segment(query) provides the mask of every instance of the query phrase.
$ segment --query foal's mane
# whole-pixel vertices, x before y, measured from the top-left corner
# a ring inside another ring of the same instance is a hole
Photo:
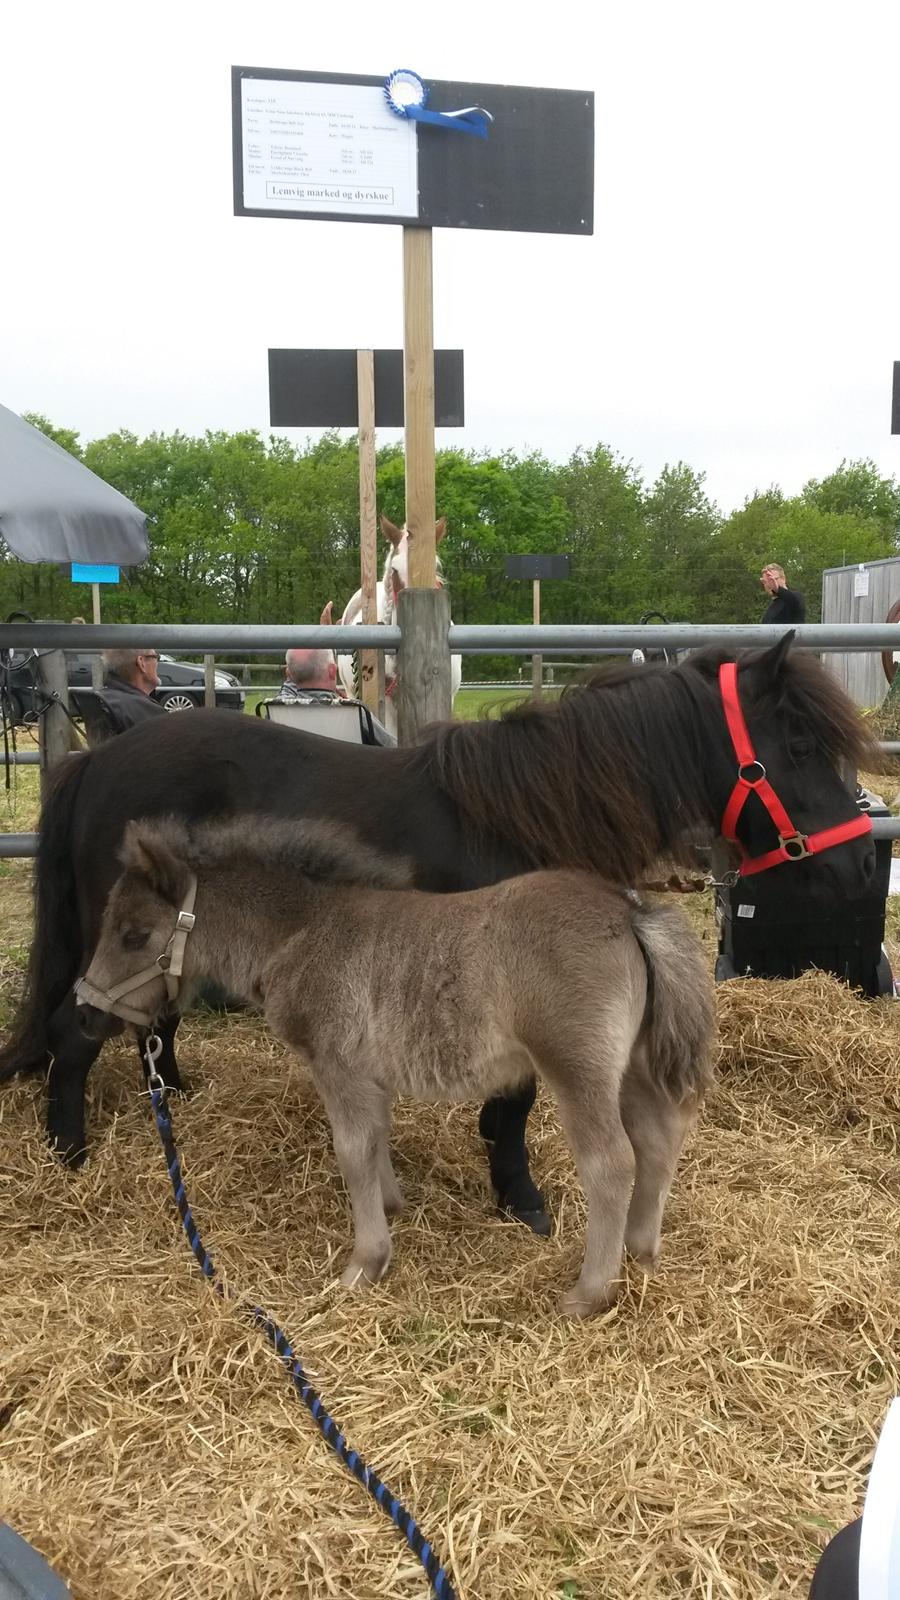
[[[689,861],[692,831],[709,833],[710,766],[721,758],[726,739],[717,672],[723,661],[737,659],[744,716],[778,719],[787,734],[805,732],[836,768],[843,760],[864,767],[872,746],[861,718],[832,675],[813,658],[794,649],[771,671],[772,650],[730,652],[716,648],[696,652],[674,670],[662,664],[616,664],[599,668],[579,684],[567,688],[556,702],[532,701],[504,710],[498,718],[440,725],[424,738],[420,758],[475,835],[501,834],[531,866],[560,865],[585,868],[631,884],[660,856]]]
[[[130,825],[135,837],[155,839],[195,872],[227,864],[245,862],[290,877],[301,875],[316,881],[391,889],[408,888],[413,882],[413,867],[400,856],[386,857],[369,847],[346,825],[306,818],[283,818],[251,813],[236,818],[189,821],[175,815],[140,820]]]

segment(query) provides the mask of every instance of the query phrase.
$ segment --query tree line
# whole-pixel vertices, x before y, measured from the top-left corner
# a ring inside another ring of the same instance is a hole
[[[542,617],[549,623],[635,623],[650,609],[685,622],[753,622],[765,605],[758,574],[765,561],[778,561],[805,595],[809,621],[819,620],[823,569],[893,555],[900,551],[900,487],[868,461],[847,461],[791,498],[774,486],[751,492],[740,509],[725,516],[705,493],[704,474],[683,462],[665,466],[653,483],[607,445],[598,444],[556,464],[539,453],[439,451],[436,463],[437,507],[449,524],[441,556],[451,593],[454,622],[471,624],[531,621],[531,585],[506,580],[503,559],[510,554],[568,552],[572,578],[542,588]],[[301,445],[252,432],[137,436],[124,430],[82,445],[77,434],[30,414],[31,421],[143,509],[149,517],[150,558],[103,593],[104,619],[123,622],[312,623],[330,598],[338,614],[359,583],[357,440],[330,433]],[[86,614],[87,592],[69,581],[68,568],[23,564],[4,552],[0,567],[0,613],[20,609],[48,619]],[[398,524],[404,519],[404,463],[401,445],[390,444],[377,452],[378,508]],[[469,668],[492,675],[508,671],[512,663],[486,657]]]

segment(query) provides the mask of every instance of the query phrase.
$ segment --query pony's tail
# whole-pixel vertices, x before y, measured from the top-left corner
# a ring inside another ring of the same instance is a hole
[[[677,1101],[692,1093],[701,1098],[711,1079],[715,1021],[714,990],[702,948],[682,912],[674,907],[641,907],[634,912],[633,927],[647,966],[649,987],[643,1034],[647,1049],[649,1069],[654,1079]]]
[[[9,1037],[0,1049],[0,1082],[18,1074],[44,1070],[48,1062],[47,1023],[77,976],[83,942],[77,901],[72,838],[72,818],[82,778],[90,758],[90,752],[70,755],[53,776],[42,807],[34,882],[35,925],[24,988]]]

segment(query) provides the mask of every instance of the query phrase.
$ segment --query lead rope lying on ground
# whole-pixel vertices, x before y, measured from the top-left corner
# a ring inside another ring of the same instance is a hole
[[[247,1314],[266,1337],[283,1363],[297,1393],[309,1411],[322,1435],[344,1464],[398,1528],[421,1563],[438,1600],[456,1600],[456,1594],[446,1572],[412,1516],[381,1479],[348,1444],[343,1434],[308,1381],[301,1363],[281,1329],[261,1308],[246,1306]],[[164,1152],[179,1215],[190,1246],[201,1270],[221,1297],[226,1298],[226,1291],[200,1238],[186,1196],[163,1079],[156,1071],[156,1063],[163,1047],[157,1035],[149,1035],[144,1046],[152,1108]]]

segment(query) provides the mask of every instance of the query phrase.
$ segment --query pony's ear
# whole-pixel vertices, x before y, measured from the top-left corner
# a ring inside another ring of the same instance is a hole
[[[323,626],[333,625],[333,600],[329,600],[321,612],[319,622]]]
[[[759,670],[765,680],[771,684],[776,684],[782,675],[786,661],[795,637],[795,631],[791,630],[786,633],[770,648],[761,657],[758,664]]]
[[[175,905],[183,898],[189,870],[157,836],[142,829],[140,823],[133,821],[128,824],[120,852],[120,859],[124,867],[139,874],[159,896]]]
[[[402,540],[403,534],[403,530],[395,525],[382,513],[380,520],[382,532],[392,545],[396,548]]]
[[[436,545],[440,544],[446,533],[446,517],[442,517],[436,522],[435,529],[435,539]]]

